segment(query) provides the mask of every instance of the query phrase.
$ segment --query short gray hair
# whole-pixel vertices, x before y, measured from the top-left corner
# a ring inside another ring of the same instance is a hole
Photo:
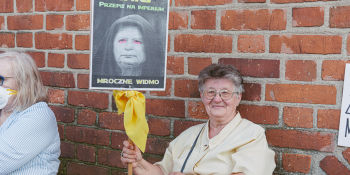
[[[5,52],[0,54],[0,59],[8,59],[12,67],[17,88],[17,93],[13,103],[12,110],[16,110],[21,111],[29,107],[38,102],[43,101],[47,101],[47,88],[42,84],[42,80],[39,72],[35,62],[34,61],[31,56],[25,53],[17,52]]]
[[[199,92],[203,92],[204,85],[207,80],[212,79],[216,79],[223,78],[231,80],[235,87],[235,92],[236,92],[240,94],[244,92],[243,83],[243,79],[240,73],[235,67],[231,65],[219,64],[212,64],[203,69],[199,74],[198,78],[198,82]]]

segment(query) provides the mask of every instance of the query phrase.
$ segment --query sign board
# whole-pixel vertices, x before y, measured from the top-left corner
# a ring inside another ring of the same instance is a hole
[[[92,0],[92,16],[90,70],[90,81],[89,85],[90,89],[108,89],[131,90],[165,90],[166,78],[166,62],[168,21],[169,9],[169,0]]]
[[[343,146],[350,147],[350,64],[346,64],[344,80],[343,94],[342,101],[341,112],[339,128],[338,139],[338,145]]]

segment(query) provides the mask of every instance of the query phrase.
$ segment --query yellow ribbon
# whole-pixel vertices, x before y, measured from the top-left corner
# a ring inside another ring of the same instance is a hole
[[[8,89],[6,90],[9,91],[9,95],[13,95],[18,93],[17,92],[16,90]]]
[[[124,126],[126,133],[130,140],[132,140],[135,145],[143,152],[145,152],[147,137],[149,130],[146,118],[145,117],[145,98],[143,94],[137,91],[123,91],[113,90],[113,94],[118,110],[118,114],[122,114],[124,111]]]

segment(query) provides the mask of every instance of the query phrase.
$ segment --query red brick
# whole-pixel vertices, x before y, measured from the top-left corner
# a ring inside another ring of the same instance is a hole
[[[46,17],[46,29],[48,30],[63,29],[64,25],[64,15],[50,14],[49,13]]]
[[[169,13],[169,24],[168,26],[169,30],[175,30],[182,29],[186,29],[188,25],[188,16],[186,11],[172,11],[170,12]]]
[[[293,26],[296,27],[307,27],[322,26],[324,23],[324,8],[322,7],[306,7],[304,8],[293,8]]]
[[[71,141],[83,143],[85,143],[97,145],[102,145],[106,146],[109,145],[110,132],[103,130],[99,130],[91,128],[80,127],[74,126],[67,126],[65,127],[66,139],[67,139]]]
[[[265,47],[264,36],[262,35],[239,35],[238,38],[237,46],[238,52],[249,53],[264,53],[265,51]]]
[[[350,161],[350,148],[348,148],[342,152],[343,157],[347,160],[348,164]]]
[[[180,74],[184,74],[184,57],[180,57],[168,56],[167,59],[167,74],[170,75]]]
[[[88,89],[89,87],[89,74],[78,74],[77,78],[78,84],[78,88],[83,89]]]
[[[230,64],[237,68],[243,76],[257,77],[262,78],[278,78],[280,77],[280,73],[279,69],[280,65],[280,61],[279,60],[275,60],[255,59],[235,58],[221,58],[220,60],[219,58],[219,63],[226,64]]]
[[[221,29],[224,30],[286,30],[286,10],[276,9],[271,10],[267,9],[260,9],[258,10],[227,10],[222,12],[221,21]]]
[[[349,22],[350,14],[350,6],[339,6],[335,7],[331,7],[330,10],[329,19],[329,23],[331,28],[349,28],[350,26],[350,20]]]
[[[203,123],[204,122],[196,121],[189,121],[179,120],[175,120],[174,125],[174,130],[173,134],[175,137],[179,135],[185,130],[192,126]]]
[[[114,130],[124,130],[124,124],[123,115],[119,115],[116,113],[108,112],[104,112],[99,114],[99,127]]]
[[[123,141],[128,140],[128,138],[126,134],[125,133],[117,132],[113,132],[111,138],[111,148],[118,149],[122,149],[123,147]]]
[[[82,175],[94,175],[101,174],[99,175],[107,174],[109,173],[109,169],[103,167],[92,165],[88,165],[79,163],[69,162],[67,166],[67,174]]]
[[[334,156],[327,156],[321,161],[320,162],[320,166],[323,171],[328,175],[331,175],[350,174],[350,170],[344,165]]]
[[[51,103],[64,104],[65,100],[65,95],[64,90],[57,89],[53,89],[52,88],[48,89],[48,102]]]
[[[185,105],[183,100],[173,100],[153,99],[146,99],[146,114],[161,116],[177,117],[184,118],[185,116]]]
[[[216,10],[199,10],[197,11],[191,11],[191,28],[194,29],[215,29],[216,27]]]
[[[118,151],[105,149],[99,149],[98,152],[98,163],[109,166],[118,167],[122,168],[123,166],[120,159],[120,153],[122,152]]]
[[[0,33],[0,46],[3,48],[11,48],[15,47],[15,34],[11,33]]]
[[[14,11],[14,7],[13,0],[1,0],[0,3],[0,13],[12,13]]]
[[[255,123],[262,124],[278,124],[278,117],[279,115],[278,108],[273,106],[264,106],[246,105],[240,104],[237,109],[240,113],[243,119],[244,118],[245,118]]]
[[[35,10],[38,11],[73,11],[74,9],[74,0],[35,0]]]
[[[283,164],[283,169],[290,172],[297,172],[304,173],[306,174],[310,172],[311,162],[311,156],[309,155],[296,154],[292,154],[284,153],[282,156],[282,161],[283,159],[282,166]]]
[[[245,90],[243,94],[242,95],[242,100],[253,101],[260,101],[261,99],[261,85],[256,83],[244,83],[244,90]]]
[[[59,34],[54,34],[42,32],[35,34],[35,43],[36,49],[72,49],[72,35],[70,34],[61,33]]]
[[[58,126],[58,130],[59,134],[61,140],[63,140],[65,135],[64,130],[64,125],[60,124],[56,125]]]
[[[83,109],[79,111],[77,118],[77,123],[81,125],[95,125],[96,121],[96,114],[97,116],[96,112],[88,109]]]
[[[232,36],[216,35],[204,35],[184,34],[180,34],[175,36],[174,47],[176,52],[195,52],[216,53],[231,53],[232,51]]]
[[[8,16],[7,21],[9,31],[10,30],[36,30],[43,29],[43,15],[21,15],[17,16]]]
[[[22,47],[29,48],[33,47],[33,37],[32,33],[17,33],[16,35],[16,39],[17,47]]]
[[[202,119],[208,119],[208,114],[207,116],[206,110],[202,102],[200,101],[189,101],[188,104],[188,113],[191,118]]]
[[[77,159],[80,160],[90,162],[95,162],[96,156],[96,148],[92,146],[84,145],[77,145]]]
[[[28,54],[32,57],[35,62],[37,66],[37,67],[42,68],[40,67],[45,67],[45,53],[43,52],[27,52],[27,54]]]
[[[89,54],[68,54],[67,59],[67,65],[69,68],[76,69],[89,69]]]
[[[312,128],[313,126],[313,109],[311,108],[292,107],[284,107],[283,110],[283,120],[285,125],[291,127]]]
[[[268,101],[286,102],[295,103],[299,103],[320,104],[331,104],[335,105],[336,103],[336,97],[337,91],[335,86],[321,85],[310,85],[290,84],[267,84],[266,87],[265,95],[266,95],[265,99]]]
[[[5,20],[4,16],[0,16],[0,30],[5,30]]]
[[[54,53],[49,53],[48,56],[48,67],[63,68],[64,66],[65,59],[65,55],[64,54]]]
[[[78,14],[76,15],[70,15],[66,16],[66,30],[73,31],[89,30],[90,28],[90,15],[88,14]]]
[[[188,60],[188,73],[194,75],[199,75],[199,72],[206,67],[212,64],[212,59],[210,58],[205,58],[193,57],[189,57]]]
[[[151,96],[152,95],[159,96],[171,96],[171,92],[172,80],[170,79],[166,79],[166,86],[164,91],[150,91]]]
[[[104,93],[91,92],[73,91],[69,91],[68,94],[68,104],[77,106],[90,107],[101,109],[107,109],[108,107],[108,94]]]
[[[263,3],[267,1],[265,0],[238,0],[238,2],[243,3]]]
[[[174,95],[180,97],[200,98],[200,94],[198,88],[198,81],[196,80],[175,80],[174,87]]]
[[[350,35],[347,36],[347,46],[346,45],[347,55],[350,55]],[[0,23],[1,24],[1,22]],[[0,20],[1,21],[1,20]]]
[[[309,2],[324,1],[337,1],[335,0],[271,0],[271,3],[276,3],[280,4],[287,3],[298,3]]]
[[[319,109],[317,115],[317,127],[320,128],[336,129],[337,131],[339,128],[340,114],[340,110],[332,109]]]
[[[316,61],[308,60],[288,60],[286,63],[286,71],[285,75],[287,80],[298,81],[312,81],[316,80],[317,66],[315,62]]]
[[[76,0],[76,9],[79,11],[89,11],[90,9],[90,0]]]
[[[60,145],[61,153],[60,157],[67,158],[74,158],[75,156],[75,146],[74,144],[69,142],[61,141],[61,147]]]
[[[169,140],[164,139],[160,138],[156,138],[150,137],[147,140],[146,149],[145,153],[157,154],[162,155],[164,154],[166,149],[168,146]]]
[[[323,80],[338,81],[342,81],[344,80],[345,68],[346,63],[350,63],[350,61],[340,60],[324,60],[322,64],[322,75],[321,75]]]
[[[44,85],[49,86],[59,87],[74,88],[75,86],[75,81],[72,73],[54,72],[41,72],[41,74],[42,80]]]
[[[232,0],[175,0],[175,6],[213,6],[220,5],[231,4],[232,2]]]
[[[166,119],[148,118],[149,130],[149,134],[161,136],[169,136],[170,134],[170,120]]]
[[[294,130],[271,129],[270,129],[266,131],[266,134],[269,145],[277,147],[288,148],[304,149],[309,150],[313,150],[327,152],[331,152],[334,150],[335,144],[334,142],[335,138],[335,133],[317,132],[302,131]]]
[[[21,13],[26,12],[33,12],[33,1],[31,0],[16,0],[16,4],[17,12]]]
[[[272,35],[270,38],[270,53],[277,53],[298,54],[340,54],[342,46],[342,37],[334,35]]]
[[[59,122],[70,123],[74,122],[75,114],[74,109],[66,107],[58,106],[50,106],[50,107],[54,113],[56,117],[56,120]]]
[[[90,48],[90,36],[88,35],[76,35],[75,40],[75,49],[78,50],[89,50]]]

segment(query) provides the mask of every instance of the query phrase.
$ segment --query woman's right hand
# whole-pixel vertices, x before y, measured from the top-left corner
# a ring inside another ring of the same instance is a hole
[[[132,163],[132,164],[134,168],[137,167],[138,162],[142,160],[142,155],[140,150],[133,144],[128,141],[124,140],[126,141],[123,141],[123,147],[121,157],[121,161],[124,166],[127,166],[128,163]]]

